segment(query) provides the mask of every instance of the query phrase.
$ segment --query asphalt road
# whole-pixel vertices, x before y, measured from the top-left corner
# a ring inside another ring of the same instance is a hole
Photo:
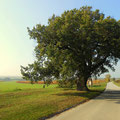
[[[120,120],[120,87],[118,87],[111,82],[110,81],[107,85],[106,90],[99,96],[94,99],[90,100],[90,101],[80,105],[76,107],[62,113],[47,120]]]

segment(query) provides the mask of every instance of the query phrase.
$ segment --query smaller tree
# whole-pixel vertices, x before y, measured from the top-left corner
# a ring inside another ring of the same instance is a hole
[[[111,78],[111,75],[109,74],[108,73],[105,77],[106,82],[110,82]]]
[[[116,80],[114,76],[112,79],[114,82]]]

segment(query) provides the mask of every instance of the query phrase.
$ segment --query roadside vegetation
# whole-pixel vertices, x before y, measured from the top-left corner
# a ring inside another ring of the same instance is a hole
[[[40,84],[33,84],[35,85],[21,83],[9,82],[1,82],[0,85],[0,91],[2,91],[2,93],[0,95],[0,119],[3,120],[38,120],[38,119],[43,117],[47,117],[58,112],[63,111],[63,110],[71,107],[81,103],[82,102],[88,101],[90,99],[98,95],[105,89],[106,83],[93,84],[93,85],[94,86],[89,88],[93,91],[78,91],[74,88],[71,89],[67,88],[58,88],[57,85],[50,85],[49,87],[43,88],[41,87],[44,85]],[[16,90],[15,91],[16,87],[15,87],[16,85],[18,89]]]
[[[120,87],[120,80],[115,80],[111,82],[115,83],[114,84]]]

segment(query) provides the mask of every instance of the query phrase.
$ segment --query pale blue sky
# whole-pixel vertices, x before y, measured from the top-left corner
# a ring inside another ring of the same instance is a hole
[[[111,16],[118,20],[120,19],[120,9],[119,4],[120,6],[120,1],[118,0],[0,0],[0,76],[9,76],[7,75],[14,76],[20,76],[20,65],[27,65],[28,63],[32,63],[34,59],[34,49],[35,45],[34,41],[29,39],[28,33],[26,28],[28,27],[32,28],[34,26],[39,23],[43,24],[47,24],[47,22],[48,18],[52,16],[54,12],[54,14],[59,15],[66,10],[69,10],[75,8],[79,8],[84,5],[92,6],[94,10],[95,9],[99,9],[102,12],[107,16]],[[110,72],[113,78],[114,77],[120,77],[120,72],[119,70],[120,66],[120,62],[119,62],[116,68],[116,72]]]

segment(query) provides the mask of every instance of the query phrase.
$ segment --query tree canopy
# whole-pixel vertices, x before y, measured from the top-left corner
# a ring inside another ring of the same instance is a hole
[[[48,24],[46,25],[37,24],[32,30],[28,27],[28,33],[29,31],[30,38],[36,40],[37,44],[35,48],[36,60],[33,64],[29,65],[26,67],[21,66],[21,72],[25,79],[29,79],[37,81],[38,80],[49,80],[56,79],[69,81],[70,80],[74,80],[77,86],[77,90],[88,90],[86,85],[88,78],[89,78],[95,75],[100,75],[108,71],[108,68],[114,70],[114,65],[116,65],[120,57],[120,22],[111,17],[107,17],[97,9],[97,10],[93,11],[91,7],[84,6],[79,9],[68,10],[59,16],[54,15],[48,20]]]

